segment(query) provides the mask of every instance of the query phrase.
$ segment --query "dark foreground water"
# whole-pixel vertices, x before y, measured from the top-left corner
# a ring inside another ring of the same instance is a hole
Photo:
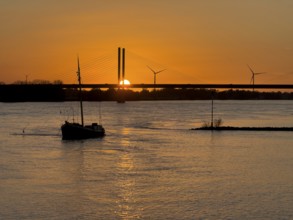
[[[0,219],[293,219],[293,132],[233,131],[212,132],[208,131],[191,131],[190,128],[199,126],[210,119],[210,101],[174,101],[170,102],[130,102],[119,104],[113,102],[93,103],[85,103],[85,121],[99,121],[99,111],[102,111],[102,121],[108,135],[102,139],[78,141],[61,141],[60,127],[64,120],[79,120],[78,103],[0,103]],[[221,118],[226,126],[293,126],[293,101],[215,101],[215,118]]]

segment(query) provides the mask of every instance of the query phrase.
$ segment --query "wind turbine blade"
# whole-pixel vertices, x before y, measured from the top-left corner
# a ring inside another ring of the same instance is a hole
[[[151,67],[147,66],[154,74],[156,73]]]
[[[265,74],[267,72],[260,72],[258,73],[253,73],[256,75]]]
[[[250,70],[253,75],[254,73],[254,72],[248,64],[247,65]]]
[[[164,70],[157,71],[156,74],[157,74],[166,70],[167,69],[162,69]]]

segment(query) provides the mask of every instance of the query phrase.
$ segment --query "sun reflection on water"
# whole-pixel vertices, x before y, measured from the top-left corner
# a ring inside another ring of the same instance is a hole
[[[116,214],[123,219],[136,219],[141,218],[141,213],[142,209],[138,207],[137,203],[136,188],[136,170],[133,152],[131,150],[125,149],[126,150],[121,152],[117,165],[117,180],[116,184],[118,189],[118,198],[116,202],[117,206]],[[129,147],[130,141],[126,138],[121,139],[122,144],[125,148]],[[127,129],[123,129],[123,133],[127,135],[129,131]]]

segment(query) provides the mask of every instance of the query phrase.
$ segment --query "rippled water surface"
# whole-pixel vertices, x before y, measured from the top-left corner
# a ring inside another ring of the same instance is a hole
[[[79,141],[61,141],[60,127],[64,120],[79,120],[78,102],[55,103],[0,103],[0,219],[7,219],[293,219],[293,132],[235,131],[212,132],[208,131],[193,131],[189,128],[198,127],[210,120],[211,105],[210,101],[159,101],[155,102],[127,102],[123,105],[112,102],[85,102],[85,122],[99,121],[99,111],[107,134],[104,138]],[[215,101],[214,106],[215,118],[221,118],[226,126],[293,126],[293,101]]]

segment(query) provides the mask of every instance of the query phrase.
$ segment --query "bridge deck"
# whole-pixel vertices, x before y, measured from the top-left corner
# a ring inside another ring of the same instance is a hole
[[[151,88],[169,88],[178,89],[182,88],[189,89],[221,89],[251,89],[255,88],[256,89],[293,89],[293,84],[259,84],[255,85],[247,84],[156,84],[156,86],[153,85],[155,84],[132,84],[130,85],[125,85],[125,88],[146,88],[144,89]],[[113,84],[85,84],[81,86],[84,88],[122,88],[122,86],[121,85]],[[75,88],[78,86],[74,84],[63,84],[65,85],[61,85],[65,88]]]
[[[123,87],[128,88],[146,88],[144,89],[153,88],[157,88],[184,89],[237,89],[293,89],[293,84],[258,84],[254,85],[248,84],[156,84],[154,87],[154,84],[133,84],[129,85],[126,85]],[[77,84],[42,84],[23,84],[19,85],[13,84],[3,84],[5,85],[0,85],[0,89],[2,87],[11,87],[32,86],[36,86],[34,87],[41,86],[50,87],[73,88],[78,88]],[[122,86],[121,85],[113,84],[84,84],[83,83],[82,88],[99,88],[103,89],[103,88],[107,89],[116,88],[122,88]]]

